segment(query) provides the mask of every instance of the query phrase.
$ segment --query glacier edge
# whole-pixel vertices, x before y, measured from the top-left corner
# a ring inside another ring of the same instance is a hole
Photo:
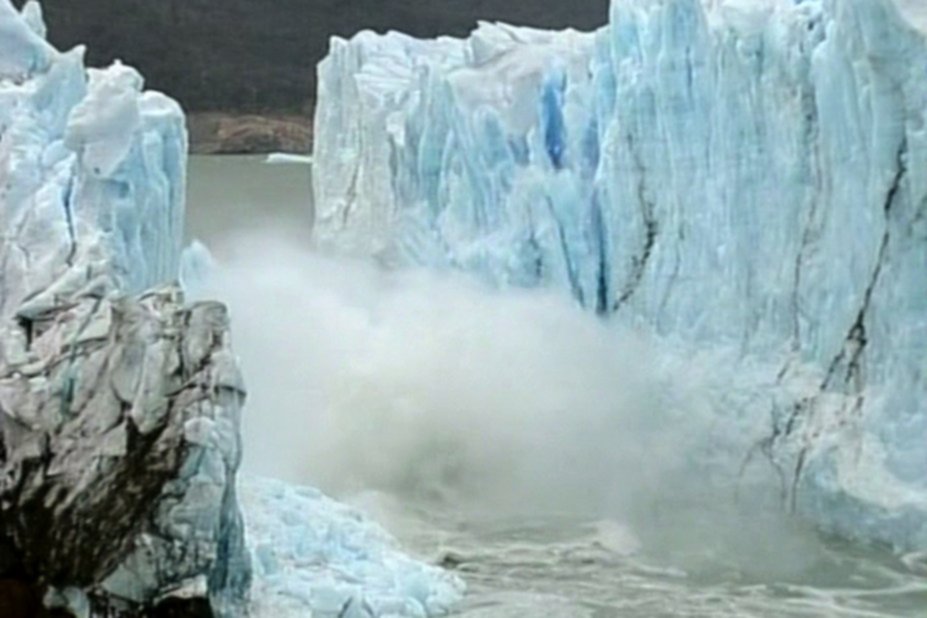
[[[781,481],[785,504],[830,530],[906,550],[927,548],[927,416],[925,412],[927,329],[923,284],[927,279],[927,128],[927,45],[923,32],[888,0],[835,1],[612,0],[609,25],[594,33],[549,33],[499,24],[481,24],[468,39],[416,40],[397,33],[336,39],[320,68],[313,171],[320,244],[376,256],[387,263],[466,269],[500,285],[561,286],[588,309],[689,345],[729,347],[740,358],[761,358],[769,365],[770,403],[749,413],[771,417],[768,433],[743,450],[749,465],[763,461]],[[736,363],[719,371],[737,372]]]

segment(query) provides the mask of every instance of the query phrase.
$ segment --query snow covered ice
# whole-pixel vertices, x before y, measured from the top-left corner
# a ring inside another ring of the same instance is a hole
[[[466,269],[500,285],[562,287],[589,310],[644,328],[673,346],[726,349],[733,360],[712,370],[730,377],[731,391],[762,395],[742,410],[719,409],[719,415],[769,418],[766,433],[742,453],[745,465],[764,469],[781,488],[786,505],[829,530],[906,549],[927,549],[927,374],[927,295],[927,46],[919,3],[882,0],[612,0],[609,25],[594,33],[552,32],[482,23],[468,39],[417,40],[395,32],[335,39],[320,69],[313,174],[321,244],[377,257],[385,263]],[[755,360],[766,370],[742,371]]]

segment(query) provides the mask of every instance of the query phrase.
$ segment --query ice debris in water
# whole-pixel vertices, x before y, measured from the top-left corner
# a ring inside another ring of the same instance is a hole
[[[315,489],[298,487],[267,479],[245,478],[242,484],[242,503],[245,510],[246,528],[253,558],[255,577],[252,610],[257,616],[304,617],[307,606],[318,618],[331,617],[362,618],[384,616],[419,618],[445,614],[461,597],[464,585],[459,578],[436,567],[427,566],[404,555],[386,532],[354,509],[330,500]]]
[[[927,47],[914,2],[883,0],[754,0],[612,0],[609,24],[595,33],[551,32],[483,23],[466,39],[419,40],[394,32],[333,39],[329,56],[320,64],[313,174],[321,244],[376,256],[387,263],[463,268],[502,285],[560,285],[590,310],[646,328],[666,340],[734,350],[738,359],[759,358],[773,369],[757,378],[740,373],[740,360],[714,369],[757,397],[747,408],[717,412],[768,419],[766,433],[742,450],[745,467],[763,467],[781,490],[785,504],[835,532],[905,548],[927,548],[927,299]]]
[[[277,152],[267,155],[264,163],[271,164],[296,165],[305,165],[307,166],[312,164],[312,157],[304,155],[290,153]]]

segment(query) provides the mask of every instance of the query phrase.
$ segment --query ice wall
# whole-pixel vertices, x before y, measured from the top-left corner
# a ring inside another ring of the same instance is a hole
[[[906,548],[927,548],[927,381],[922,364],[927,348],[927,134],[927,41],[909,16],[887,0],[613,0],[609,25],[596,33],[548,33],[484,23],[466,40],[417,41],[396,33],[333,40],[330,56],[320,65],[314,174],[319,242],[376,256],[387,263],[418,263],[471,270],[501,285],[560,285],[591,310],[645,327],[666,340],[735,350],[740,359],[760,359],[771,368],[762,377],[745,376],[734,363],[712,370],[730,373],[732,388],[764,388],[760,403],[738,412],[771,418],[768,434],[744,453],[745,463],[768,467],[781,486],[786,504],[833,530]]]
[[[240,413],[244,392],[230,344],[225,308],[213,302],[186,306],[176,286],[182,236],[187,141],[183,114],[176,103],[162,94],[143,91],[143,80],[135,70],[118,64],[103,70],[84,69],[82,47],[63,53],[46,44],[40,5],[28,1],[20,15],[7,0],[0,0],[0,415],[0,537],[0,578],[22,578],[46,592],[45,602],[80,615],[142,615],[151,611],[238,615],[248,591],[250,570],[234,483],[241,458]]]
[[[54,305],[57,300],[79,292],[109,290],[136,293],[154,285],[176,278],[183,224],[187,140],[183,115],[177,103],[159,93],[142,91],[143,80],[135,70],[118,64],[103,70],[84,69],[82,47],[61,54],[46,43],[41,35],[44,29],[37,3],[27,3],[23,19],[6,0],[0,3],[0,221],[3,240],[0,247],[0,316],[33,314]]]

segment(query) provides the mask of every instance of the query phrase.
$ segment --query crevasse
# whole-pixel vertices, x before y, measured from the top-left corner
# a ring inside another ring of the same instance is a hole
[[[732,374],[732,388],[763,388],[770,394],[744,413],[770,419],[764,435],[742,453],[745,463],[768,466],[782,490],[786,506],[841,534],[892,544],[898,549],[927,548],[927,381],[924,360],[927,349],[927,45],[915,4],[883,0],[612,0],[610,24],[595,33],[547,32],[482,23],[468,39],[421,41],[396,33],[333,40],[330,54],[319,68],[314,179],[320,243],[376,256],[384,262],[471,270],[497,284],[562,286],[589,310],[646,328],[665,341],[735,350],[737,359],[762,359],[763,375],[738,374],[738,361],[715,370]]]

